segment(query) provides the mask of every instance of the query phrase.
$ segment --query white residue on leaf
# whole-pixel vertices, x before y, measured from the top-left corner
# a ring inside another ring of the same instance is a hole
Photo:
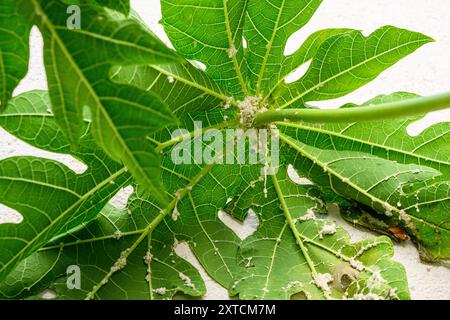
[[[329,292],[331,291],[329,286],[328,284],[333,281],[333,279],[332,275],[328,273],[322,274],[318,273],[314,279],[314,283],[315,283],[317,287],[321,288],[324,292]]]
[[[186,286],[191,288],[194,289],[195,289],[195,285],[193,284],[191,280],[188,276],[181,272],[180,271],[178,275],[180,279],[184,282]]]
[[[399,298],[397,294],[397,288],[391,288],[389,292],[389,295],[390,299],[399,300]]]
[[[177,221],[180,215],[180,211],[179,213],[178,209],[176,205],[172,213],[172,214],[171,218],[172,216],[173,221]]]
[[[336,233],[337,229],[335,224],[325,224],[320,231],[319,234],[320,239],[323,239],[323,236],[326,235],[332,235]]]
[[[246,127],[251,127],[254,121],[257,114],[258,113],[266,111],[268,109],[264,106],[259,106],[262,100],[262,96],[247,96],[243,101],[237,101],[237,105],[240,111],[240,123]]]
[[[350,265],[355,269],[359,271],[363,271],[364,270],[364,266],[361,261],[357,260],[353,258],[350,261]]]
[[[116,230],[114,234],[114,238],[118,240],[120,240],[123,236],[122,232],[120,230]]]
[[[122,251],[119,258],[114,264],[111,268],[111,272],[117,272],[117,271],[122,269],[126,266],[127,262],[127,255],[130,249],[125,249],[127,250]]]
[[[227,50],[228,57],[231,58],[235,57],[237,54],[237,50],[234,44]]]
[[[397,209],[395,208],[388,203],[383,203],[383,207],[385,210],[385,214],[386,216],[391,217],[393,215],[393,211]]]
[[[367,251],[373,248],[374,248],[380,244],[379,242],[374,242],[376,241],[369,243],[361,247],[360,250],[356,253],[354,257],[359,257],[365,253]]]
[[[245,260],[247,260],[245,267],[246,268],[248,268],[252,267],[252,261],[253,257],[249,257]]]
[[[148,250],[143,258],[144,258],[144,262],[148,265],[150,264],[153,258],[153,256],[150,251],[151,250]]]
[[[224,105],[224,109],[229,109],[234,100],[233,97],[227,97],[226,101]]]
[[[383,297],[374,293],[361,294],[360,292],[360,294],[356,294],[351,298],[354,300],[385,300]]]
[[[175,79],[171,76],[168,76],[167,78],[169,83],[174,83]]]
[[[288,283],[287,286],[282,288],[284,291],[288,291],[293,288],[299,289],[297,288],[302,287],[303,287],[303,284],[299,281],[292,281]]]
[[[300,221],[305,221],[316,220],[316,216],[312,208],[308,208],[307,211],[307,213],[299,218]]]
[[[411,217],[407,214],[405,210],[400,210],[399,215],[399,219],[405,223],[406,227],[412,230],[415,230],[416,226],[415,225],[412,221]]]
[[[366,284],[368,289],[369,288],[371,290],[378,290],[382,288],[387,284],[386,280],[382,277],[381,272],[378,270],[373,270],[371,276],[367,279]]]
[[[167,293],[167,289],[164,287],[160,287],[162,288],[157,288],[153,290],[156,293],[160,295],[165,295]]]

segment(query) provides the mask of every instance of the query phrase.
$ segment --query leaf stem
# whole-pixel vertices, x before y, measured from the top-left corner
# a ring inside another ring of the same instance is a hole
[[[399,118],[450,108],[450,92],[442,94],[428,97],[423,97],[376,105],[351,108],[344,108],[327,110],[323,109],[294,109],[272,110],[261,113],[256,116],[254,125],[258,126],[279,121],[298,121],[324,123],[330,123],[343,122],[347,123],[352,122],[372,121]]]

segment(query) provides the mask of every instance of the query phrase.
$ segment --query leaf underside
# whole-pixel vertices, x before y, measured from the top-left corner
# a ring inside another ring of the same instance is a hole
[[[307,24],[321,4],[321,0],[236,0],[220,1],[198,0],[161,0],[163,18],[161,22],[176,52],[169,49],[130,11],[129,1],[24,1],[0,3],[0,32],[0,84],[1,104],[0,125],[11,134],[41,150],[74,156],[89,168],[78,174],[56,161],[34,157],[12,157],[0,161],[0,203],[20,212],[24,219],[20,224],[0,224],[0,297],[41,299],[43,289],[53,289],[58,299],[169,299],[179,293],[200,298],[207,290],[198,270],[177,254],[178,244],[185,243],[208,274],[234,296],[245,299],[409,299],[406,270],[393,260],[393,243],[386,235],[353,243],[346,231],[326,216],[327,205],[337,204],[347,221],[392,237],[401,234],[415,241],[424,261],[450,260],[449,177],[450,151],[449,123],[436,124],[415,137],[408,135],[407,127],[425,115],[396,120],[362,123],[321,124],[278,122],[281,157],[275,175],[261,174],[267,164],[227,164],[198,162],[193,153],[188,155],[191,164],[174,164],[171,156],[179,147],[171,132],[179,128],[195,138],[181,142],[184,147],[210,149],[211,145],[195,134],[200,120],[204,131],[212,127],[224,134],[226,129],[241,127],[239,106],[253,96],[265,109],[308,108],[316,101],[340,98],[374,80],[379,74],[433,39],[421,34],[391,26],[382,27],[366,37],[359,31],[341,28],[315,31],[291,56],[283,54],[289,37]],[[44,36],[44,55],[49,91],[31,91],[11,99],[12,92],[27,70],[29,29],[36,24]],[[260,222],[254,233],[242,240],[219,217],[223,213],[242,221],[252,211]],[[84,22],[80,30],[66,29],[67,4],[80,4]],[[120,189],[131,185],[135,190],[123,209],[106,204]],[[378,96],[365,103],[364,107],[417,97],[409,92]],[[81,269],[81,289],[68,290],[66,268],[74,264]],[[307,72],[298,80],[286,84],[285,77],[310,62]],[[299,184],[288,177],[289,165],[314,185]],[[214,153],[214,158],[238,159],[235,151],[226,149],[226,154]],[[347,104],[341,108],[357,108],[362,106]],[[207,67],[203,72],[198,66],[198,61]]]

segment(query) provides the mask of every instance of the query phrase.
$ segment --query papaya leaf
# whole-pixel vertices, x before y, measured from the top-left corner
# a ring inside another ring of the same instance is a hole
[[[450,163],[449,146],[450,131],[447,123],[441,123],[428,128],[416,137],[410,136],[407,132],[407,127],[424,116],[420,115],[408,118],[390,121],[362,123],[317,125],[311,124],[280,124],[280,128],[285,128],[287,144],[304,156],[294,162],[296,168],[331,193],[340,195],[345,198],[357,201],[381,214],[394,217],[389,219],[389,226],[404,226],[409,234],[418,244],[422,252],[432,260],[449,259],[448,238],[450,234],[448,223],[448,209],[449,204],[448,187]],[[374,105],[385,102],[411,98],[413,95],[406,93],[396,93],[388,96],[380,96],[369,101],[364,105]],[[353,105],[346,105],[347,109],[357,107]]]
[[[377,30],[366,38],[358,31],[347,32],[330,38],[323,43],[314,58],[307,72],[300,80],[282,87],[274,94],[278,96],[278,105],[281,109],[289,107],[301,107],[307,102],[312,101],[327,100],[341,97],[359,88],[373,80],[382,72],[419,48],[434,40],[421,34],[390,26],[386,26]]]
[[[134,193],[125,209],[117,209],[109,205],[104,208],[98,217],[85,228],[77,232],[61,237],[44,247],[22,262],[0,287],[2,297],[17,298],[33,294],[39,297],[39,293],[48,287],[55,291],[58,299],[85,299],[96,286],[102,283],[102,290],[96,293],[96,298],[105,299],[165,299],[173,297],[177,292],[199,297],[205,293],[205,286],[197,270],[187,262],[176,255],[174,249],[175,235],[164,223],[150,233],[126,260],[120,260],[126,251],[137,239],[154,217],[141,207],[141,203],[146,201]],[[80,290],[68,289],[66,270],[71,264],[80,267]],[[117,274],[111,280],[109,275],[114,267]],[[29,287],[28,291],[23,291],[23,286]],[[30,271],[29,265],[37,266]]]
[[[340,118],[341,124],[328,117],[324,124],[270,120],[259,126],[257,117],[272,112],[316,112],[313,101],[341,98],[366,84],[432,39],[419,33],[390,26],[380,28],[367,37],[359,31],[340,28],[317,30],[292,54],[284,55],[291,36],[307,24],[323,1],[317,0],[239,0],[217,1],[195,0],[161,0],[162,24],[175,50],[168,49],[133,12],[128,16],[128,1],[104,1],[22,0],[17,3],[25,32],[11,40],[11,24],[1,25],[0,41],[15,44],[4,49],[22,48],[13,41],[22,43],[32,25],[37,25],[44,36],[44,55],[50,95],[36,91],[14,98],[0,117],[0,125],[22,140],[44,150],[72,155],[89,166],[84,173],[76,174],[55,161],[26,157],[0,160],[0,202],[22,213],[24,220],[20,225],[0,225],[1,261],[0,293],[6,298],[39,298],[39,292],[50,287],[60,299],[172,299],[178,292],[195,297],[205,295],[205,285],[193,266],[176,255],[176,244],[184,241],[207,273],[233,296],[249,299],[410,299],[404,267],[392,260],[393,246],[387,235],[398,240],[412,239],[418,245],[422,258],[432,262],[450,259],[448,122],[435,125],[414,137],[407,135],[407,128],[424,114],[382,121],[355,122]],[[337,203],[348,220],[385,235],[353,243],[348,234],[334,222],[321,216],[331,203]],[[225,224],[223,215],[243,221],[252,209],[260,222],[253,234],[243,240]],[[348,104],[338,111],[369,110],[388,103],[416,99],[415,94],[399,93],[376,97],[362,106]],[[26,68],[1,63],[3,79],[14,79],[1,87],[6,101]],[[119,189],[132,183],[135,190],[124,210],[105,205]],[[78,3],[82,12],[81,29],[67,28],[67,3]],[[80,290],[67,290],[67,266],[79,266],[82,278]],[[291,181],[286,172],[290,164],[311,184],[300,185]],[[251,162],[250,157],[273,148],[281,151],[279,159],[259,159]],[[270,131],[271,141],[254,141],[246,135],[251,128],[257,133]],[[310,62],[309,68],[299,80],[288,83],[287,77]],[[235,147],[243,139],[244,159]],[[26,48],[13,53],[27,59]]]
[[[31,24],[24,16],[20,14],[17,5],[17,1],[11,0],[4,0],[0,5],[0,94],[0,111],[5,109],[7,104],[20,80],[24,78],[28,70],[29,50],[28,46]]]
[[[158,96],[130,86],[114,84],[109,78],[109,72],[113,65],[134,65],[180,61],[179,57],[151,33],[134,20],[107,10],[100,6],[89,4],[79,4],[81,21],[80,28],[69,28],[68,23],[67,3],[58,0],[46,1],[33,0],[19,2],[13,5],[19,12],[19,16],[26,18],[29,27],[34,24],[38,26],[44,38],[44,58],[49,90],[55,116],[74,149],[79,148],[79,140],[84,130],[83,114],[85,107],[89,107],[92,117],[92,134],[97,142],[111,158],[126,165],[132,174],[150,191],[161,194],[162,185],[158,179],[159,175],[158,155],[146,140],[145,136],[177,121]],[[115,3],[121,8],[126,2]]]
[[[247,189],[231,207],[232,211],[246,210],[251,207],[257,214],[261,223],[257,231],[242,243],[240,253],[240,273],[230,291],[244,299],[289,299],[293,296],[302,295],[309,299],[405,299],[409,298],[405,271],[401,265],[390,260],[394,254],[392,244],[386,237],[374,238],[357,243],[350,243],[348,234],[331,221],[321,219],[315,214],[327,211],[316,187],[295,184],[287,177],[287,168],[281,168],[268,185],[268,198],[261,197],[262,188]]]
[[[17,263],[41,247],[54,237],[93,219],[106,203],[123,187],[130,183],[130,178],[124,167],[111,160],[99,149],[87,134],[83,140],[83,148],[78,152],[71,154],[82,161],[89,167],[84,173],[77,174],[57,161],[27,156],[7,158],[0,161],[0,202],[22,214],[24,220],[19,224],[0,224],[0,241],[2,249],[0,256],[0,277],[4,278]],[[13,98],[4,113],[0,114],[0,122],[3,128],[32,145],[47,151],[62,153],[70,153],[70,145],[51,113],[48,93],[40,91],[34,91]]]

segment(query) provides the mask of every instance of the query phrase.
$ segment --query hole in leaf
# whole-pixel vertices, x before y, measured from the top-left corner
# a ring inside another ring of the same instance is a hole
[[[311,63],[311,61],[308,61],[300,66],[291,73],[285,77],[285,81],[287,84],[292,83],[298,80],[304,76],[308,69]]]
[[[333,282],[333,287],[337,290],[343,292],[358,278],[359,272],[354,269],[350,266],[344,263],[345,264],[340,264],[335,267],[333,274],[334,281]]]
[[[243,36],[242,40],[242,44],[244,49],[246,49],[248,45],[246,40]]]
[[[109,203],[113,206],[118,209],[123,209],[127,206],[129,199],[129,197],[133,194],[134,190],[134,187],[130,185],[118,191],[116,195],[112,198],[110,199]]]
[[[199,61],[195,60],[189,60],[190,63],[195,67],[200,70],[205,71],[207,68],[207,66],[203,63]]]
[[[229,228],[242,240],[253,234],[257,230],[259,223],[258,218],[256,214],[253,210],[249,210],[249,211],[244,221],[242,223],[227,213],[223,211],[219,211],[218,216],[221,221]]]
[[[58,162],[66,166],[77,174],[81,174],[85,172],[88,168],[86,165],[72,156],[67,154],[60,154],[47,151],[34,147],[21,140],[18,139],[10,134],[4,130],[0,128],[0,135],[2,143],[1,142],[2,151],[0,155],[0,159],[12,157],[23,156],[31,156],[43,158],[53,160]]]
[[[436,111],[428,114],[421,119],[410,124],[407,128],[407,132],[409,135],[414,137],[419,135],[428,128],[434,125],[439,123],[450,122],[450,108],[445,110]]]
[[[174,249],[175,253],[181,258],[187,261],[193,265],[199,272],[206,285],[208,293],[214,293],[213,296],[215,297],[209,297],[208,294],[202,298],[207,299],[229,299],[228,291],[216,282],[209,276],[196,257],[187,242],[176,242]]]
[[[31,30],[30,35],[29,44],[32,49],[29,53],[30,53],[29,62],[28,71],[25,77],[20,81],[18,85],[14,91],[13,96],[16,96],[22,93],[32,90],[39,89],[43,90],[47,90],[47,83],[46,74],[44,66],[43,50],[44,44],[42,35],[37,27],[33,26]]]
[[[51,300],[56,298],[57,296],[56,292],[54,290],[50,289],[47,289],[40,293],[41,298],[47,300]]]
[[[288,39],[285,46],[284,55],[287,56],[294,54],[303,44],[309,36],[311,34],[307,32],[305,32],[304,28],[301,29],[293,33]]]
[[[313,184],[310,180],[299,176],[298,172],[295,169],[290,163],[288,166],[288,175],[289,177],[294,183],[302,185],[313,185]]]
[[[301,292],[296,293],[292,295],[291,294],[290,300],[308,300],[308,299],[305,293],[303,291]]]
[[[17,211],[7,206],[0,203],[0,224],[4,223],[8,223],[19,224],[23,221],[23,216]]]

